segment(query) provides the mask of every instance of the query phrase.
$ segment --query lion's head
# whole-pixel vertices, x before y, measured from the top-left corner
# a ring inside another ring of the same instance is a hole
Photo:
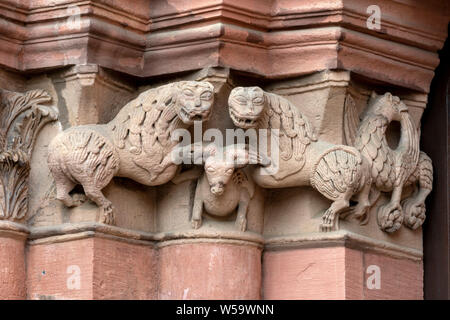
[[[260,87],[236,87],[231,92],[228,99],[230,117],[236,126],[244,129],[255,128],[259,119],[263,113],[266,104],[264,92]]]
[[[177,114],[182,121],[186,124],[193,124],[194,121],[206,121],[209,117],[214,98],[214,88],[211,83],[204,81],[182,81],[177,83],[176,90],[177,88],[176,99],[174,106]]]
[[[374,92],[373,92],[369,101],[368,112],[372,113],[376,115],[382,115],[390,121],[400,121],[403,114],[408,112],[408,108],[405,103],[401,101],[399,97],[394,96],[390,93],[386,93],[383,95],[378,95]]]

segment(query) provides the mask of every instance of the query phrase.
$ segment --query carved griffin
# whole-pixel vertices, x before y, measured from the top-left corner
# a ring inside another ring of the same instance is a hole
[[[236,87],[229,95],[229,108],[230,116],[236,126],[242,128],[279,129],[279,147],[280,151],[279,170],[275,173],[268,172],[266,167],[259,166],[254,168],[252,174],[255,183],[264,188],[279,188],[299,186],[311,186],[333,202],[323,215],[320,227],[322,231],[330,231],[336,226],[339,214],[348,208],[353,197],[358,203],[354,210],[362,215],[368,209],[370,204],[368,199],[371,183],[371,178],[369,174],[369,163],[356,148],[342,145],[334,145],[316,138],[311,125],[306,117],[288,100],[278,95],[266,92],[258,87]],[[268,135],[272,134],[269,129]]]
[[[419,134],[405,104],[399,98],[388,93],[381,95],[372,92],[364,117],[355,131],[350,124],[347,136],[347,141],[354,141],[354,145],[370,163],[370,173],[372,177],[372,187],[370,199],[371,205],[377,200],[381,192],[392,192],[390,200],[387,204],[380,206],[377,212],[378,222],[382,230],[393,232],[399,229],[403,223],[412,229],[416,229],[423,224],[425,217],[425,199],[432,189],[433,171],[431,159],[423,152],[419,151]],[[393,150],[389,147],[386,137],[386,131],[391,121],[399,121],[401,128],[400,139],[397,147]],[[413,184],[414,190],[413,196],[401,202],[403,187]],[[350,103],[347,110],[349,118],[357,118],[357,113],[354,104]],[[355,136],[351,134],[356,131]]]
[[[229,98],[230,116],[236,126],[243,128],[271,128],[280,130],[280,158],[279,172],[269,175],[262,166],[253,170],[253,178],[258,185],[268,188],[276,188],[311,185],[323,195],[334,202],[322,217],[321,231],[331,230],[340,217],[352,214],[364,224],[368,221],[368,210],[377,200],[382,192],[393,192],[390,201],[386,204],[379,207],[377,213],[378,223],[381,229],[387,232],[394,232],[404,224],[412,229],[416,229],[423,224],[425,217],[425,199],[432,189],[433,170],[431,160],[427,155],[419,150],[419,134],[405,104],[399,98],[387,93],[381,97],[373,93],[361,124],[356,121],[358,115],[354,106],[346,104],[347,120],[344,124],[347,142],[354,146],[334,145],[316,139],[311,126],[306,118],[285,98],[264,91],[257,87],[243,88],[239,87],[232,90]],[[398,121],[401,126],[401,134],[398,147],[394,150],[389,147],[386,137],[386,130],[391,121]],[[403,187],[411,184],[415,189],[412,196],[402,200]],[[355,206],[349,207],[349,199],[358,202]]]
[[[57,193],[56,197],[69,207],[79,205],[81,201],[68,193],[79,183],[83,186],[86,196],[98,205],[102,209],[101,222],[108,224],[114,224],[113,205],[100,191],[116,176],[129,178],[142,184],[152,186],[164,184],[175,176],[178,168],[171,160],[171,151],[178,142],[170,138],[175,129],[188,128],[195,121],[203,121],[208,119],[213,101],[213,86],[208,82],[182,81],[169,84],[145,91],[122,108],[112,121],[103,125],[88,125],[73,127],[64,131],[54,138],[49,146],[48,164],[55,181]]]

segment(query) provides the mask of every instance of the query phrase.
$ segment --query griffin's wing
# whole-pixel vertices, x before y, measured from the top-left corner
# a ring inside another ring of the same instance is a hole
[[[357,132],[359,124],[360,124],[359,113],[356,107],[355,102],[351,94],[347,94],[344,105],[344,117],[343,121],[344,131],[344,143],[347,145],[352,146],[354,145]]]
[[[403,126],[399,146],[394,152],[395,162],[395,175],[396,179],[395,184],[399,185],[403,184],[414,171],[416,167],[419,160],[420,149],[419,148],[419,132],[415,127],[414,122],[408,112],[402,115],[403,118],[402,125]]]
[[[269,128],[279,128],[280,130],[279,134],[280,148],[281,152],[280,155],[282,159],[286,161],[292,158],[292,155],[298,161],[304,164],[304,153],[308,144],[312,141],[316,140],[312,127],[307,118],[302,115],[290,101],[280,96],[273,94],[267,94],[267,98],[270,106],[269,117]]]
[[[377,186],[390,186],[393,180],[392,173],[394,169],[394,161],[385,137],[386,136],[380,137],[379,132],[386,124],[387,119],[380,115],[370,119],[363,120],[357,132],[357,138],[355,142],[355,147],[369,160],[371,167],[371,175],[375,179]]]

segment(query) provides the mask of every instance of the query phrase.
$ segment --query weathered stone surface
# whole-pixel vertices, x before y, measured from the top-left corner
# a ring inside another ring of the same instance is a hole
[[[61,133],[53,139],[49,146],[48,165],[55,180],[57,199],[62,201],[66,207],[77,207],[85,200],[70,194],[76,185],[82,185],[85,195],[101,209],[100,221],[109,224],[114,224],[113,204],[103,195],[101,190],[108,185],[114,176],[126,177],[148,186],[160,185],[169,181],[176,175],[178,167],[172,160],[172,150],[178,143],[171,137],[176,130],[189,128],[196,121],[208,120],[213,100],[213,86],[207,82],[184,81],[172,83],[145,91],[125,106],[114,119],[105,125],[83,126],[73,127]]]
[[[335,247],[323,248],[319,247],[315,248],[289,249],[278,251],[265,251],[264,256],[263,268],[264,272],[263,281],[264,299],[386,299],[423,299],[423,265],[421,261],[415,261],[407,258],[391,257],[382,253],[373,253],[358,249],[350,249],[339,245]],[[373,286],[370,277],[374,274],[370,266],[379,268],[380,281],[379,288]]]
[[[433,172],[431,160],[427,155],[419,150],[419,133],[405,103],[389,92],[380,97],[373,91],[361,120],[351,94],[347,95],[345,101],[341,101],[345,108],[332,110],[336,119],[345,118],[340,128],[328,128],[329,132],[326,136],[332,136],[337,131],[344,132],[347,145],[334,145],[317,139],[314,128],[301,109],[282,96],[264,91],[258,87],[236,87],[229,95],[230,116],[236,126],[245,129],[279,130],[279,144],[276,148],[279,153],[271,154],[272,161],[279,161],[278,170],[272,173],[262,166],[253,170],[252,177],[259,186],[266,188],[277,188],[301,186],[311,186],[333,202],[323,215],[320,227],[323,232],[335,229],[341,214],[346,216],[351,215],[365,225],[369,218],[368,212],[380,196],[381,192],[392,192],[391,200],[377,209],[378,223],[381,229],[387,232],[397,231],[403,223],[412,229],[416,229],[423,224],[425,217],[425,199],[432,189]],[[401,130],[398,145],[390,148],[387,138],[387,127],[394,121],[399,122]],[[409,184],[419,191],[411,198],[404,198],[401,206],[403,188]],[[357,205],[350,207],[350,199],[357,201]]]
[[[199,242],[167,245],[162,247],[159,252],[160,260],[159,264],[160,276],[159,299],[260,299],[261,281],[261,249],[250,244],[229,244],[217,242],[205,243]]]
[[[27,234],[26,228],[8,222],[0,221],[0,289],[0,300],[10,299],[15,300],[25,299],[27,295],[26,278],[25,253],[25,249]]]
[[[100,237],[92,237],[81,239],[69,239],[61,241],[38,243],[30,245],[27,260],[27,282],[29,299],[155,299],[157,286],[156,265],[156,255],[151,245],[127,243]]]
[[[60,299],[412,299],[422,299],[422,224],[425,218],[424,202],[433,185],[431,160],[419,150],[420,124],[439,50],[447,35],[449,5],[437,0],[422,2],[379,0],[381,12],[380,30],[367,27],[371,1],[217,0],[167,0],[24,1],[0,0],[0,75],[0,87],[10,99],[0,107],[0,185],[9,187],[0,190],[0,268],[1,298]],[[225,137],[227,129],[281,128],[280,170],[273,175],[258,175],[274,163],[274,154],[251,153],[248,145],[241,149],[245,161],[254,156],[256,162],[225,161],[210,154],[196,164],[174,164],[169,154],[177,142],[164,143],[175,128],[185,128],[195,143],[201,143],[205,129],[215,129]],[[148,124],[157,110],[164,120],[186,116],[182,111],[202,93],[181,101],[173,114],[163,108],[201,83],[206,84],[211,94],[201,128],[167,121]],[[45,97],[46,105],[32,104],[30,111],[58,111],[59,119],[44,126],[38,113],[23,114],[9,122],[8,111],[19,110],[29,93]],[[381,272],[380,288],[369,288],[368,279],[375,265]],[[90,166],[78,166],[76,158],[88,154]],[[120,153],[113,166],[107,166],[115,153]],[[154,97],[161,108],[151,108]],[[193,83],[193,87],[175,85]],[[27,148],[14,148],[25,143]],[[19,167],[25,174],[16,174]]]
[[[368,1],[309,1],[301,3],[294,1],[242,1],[238,3],[230,1],[202,0],[186,3],[182,1],[135,1],[132,6],[126,1],[96,1],[91,3],[62,1],[54,6],[45,1],[19,3],[5,0],[0,13],[11,19],[0,31],[3,36],[1,40],[0,64],[18,70],[37,70],[64,65],[93,63],[122,72],[139,76],[151,76],[197,69],[212,66],[226,66],[270,78],[293,77],[327,69],[346,69],[371,78],[426,92],[438,61],[436,52],[444,43],[449,14],[447,4],[437,1],[413,4],[384,0],[377,3],[381,11],[381,30],[369,30],[365,24],[370,15],[366,10],[372,3]],[[241,56],[253,57],[249,61]]]

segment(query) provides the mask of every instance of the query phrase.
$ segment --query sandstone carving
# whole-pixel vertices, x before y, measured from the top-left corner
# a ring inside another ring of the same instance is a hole
[[[354,139],[354,145],[369,162],[373,186],[371,193],[371,203],[376,201],[381,192],[393,192],[390,201],[386,204],[379,207],[377,212],[378,222],[382,230],[389,232],[397,231],[403,223],[414,230],[423,224],[425,217],[425,199],[432,189],[433,172],[431,159],[424,153],[419,151],[419,132],[416,128],[406,106],[399,98],[388,93],[381,95],[373,93],[369,101],[365,115],[359,126]],[[386,130],[392,121],[399,121],[401,126],[401,134],[398,146],[394,150],[389,147],[386,138]],[[412,184],[416,188],[414,195],[401,203],[403,187]]]
[[[195,121],[203,121],[208,119],[213,101],[214,88],[209,82],[183,81],[169,84],[145,91],[126,105],[122,109],[112,121],[103,125],[88,125],[73,127],[59,134],[49,145],[48,163],[56,184],[57,198],[69,207],[78,205],[81,200],[68,194],[78,183],[83,186],[86,196],[97,204],[102,209],[101,222],[108,224],[114,224],[113,205],[100,191],[116,176],[130,178],[142,184],[152,186],[164,184],[169,181],[176,175],[178,166],[172,162],[171,151],[178,142],[170,138],[175,129],[188,128]]]
[[[186,172],[173,180],[177,183],[199,177],[196,188],[191,220],[193,228],[198,229],[202,224],[202,215],[204,210],[209,214],[215,216],[222,217],[230,215],[237,209],[236,225],[237,229],[244,232],[247,227],[247,214],[250,201],[253,197],[255,190],[255,186],[253,182],[242,169],[250,163],[259,163],[265,165],[269,165],[269,160],[247,150],[245,145],[241,144],[235,145],[230,145],[223,148],[218,147],[213,143],[203,147],[203,152],[199,154],[203,157],[204,165],[204,171],[202,172],[195,169]]]
[[[340,216],[354,215],[364,225],[368,220],[368,210],[377,200],[382,192],[391,192],[392,196],[387,204],[380,206],[377,211],[378,223],[381,229],[387,232],[393,232],[399,229],[403,223],[414,230],[423,224],[425,217],[425,199],[432,189],[433,173],[431,159],[424,153],[419,151],[419,134],[405,104],[398,98],[389,93],[379,96],[374,93],[370,100],[363,120],[359,123],[353,99],[348,95],[345,105],[347,119],[344,123],[344,136],[347,143],[354,146],[333,145],[316,139],[307,119],[286,99],[277,95],[265,92],[257,87],[242,88],[238,87],[233,90],[229,97],[230,115],[236,126],[246,129],[251,128],[280,129],[280,171],[271,175],[264,173],[265,168],[260,167],[253,170],[253,178],[258,185],[268,188],[276,188],[311,185],[327,198],[334,201],[322,218],[321,230],[326,231],[331,230]],[[398,147],[394,150],[389,147],[386,137],[386,130],[391,121],[399,121],[401,126],[401,134]],[[402,200],[403,187],[413,184],[414,190],[412,197]],[[349,207],[350,199],[357,202],[356,206]]]
[[[334,145],[317,139],[307,118],[288,100],[278,95],[266,92],[258,87],[238,87],[233,89],[229,97],[230,115],[235,125],[244,129],[254,128],[265,129],[279,129],[279,141],[280,157],[278,172],[271,174],[262,166],[255,167],[252,172],[252,177],[259,186],[266,188],[279,188],[310,185],[333,202],[323,215],[320,230],[329,231],[337,227],[338,218],[341,213],[349,208],[351,198],[358,202],[352,210],[356,215],[363,216],[369,208],[369,195],[371,180],[368,161],[353,147],[341,145]]]
[[[30,162],[32,151],[36,137],[42,127],[46,124],[57,119],[57,112],[50,107],[42,105],[51,101],[50,95],[46,92],[42,90],[34,90],[22,93],[0,90],[0,202],[0,219],[7,219],[12,221],[23,222],[28,212],[28,190],[30,166]]]

